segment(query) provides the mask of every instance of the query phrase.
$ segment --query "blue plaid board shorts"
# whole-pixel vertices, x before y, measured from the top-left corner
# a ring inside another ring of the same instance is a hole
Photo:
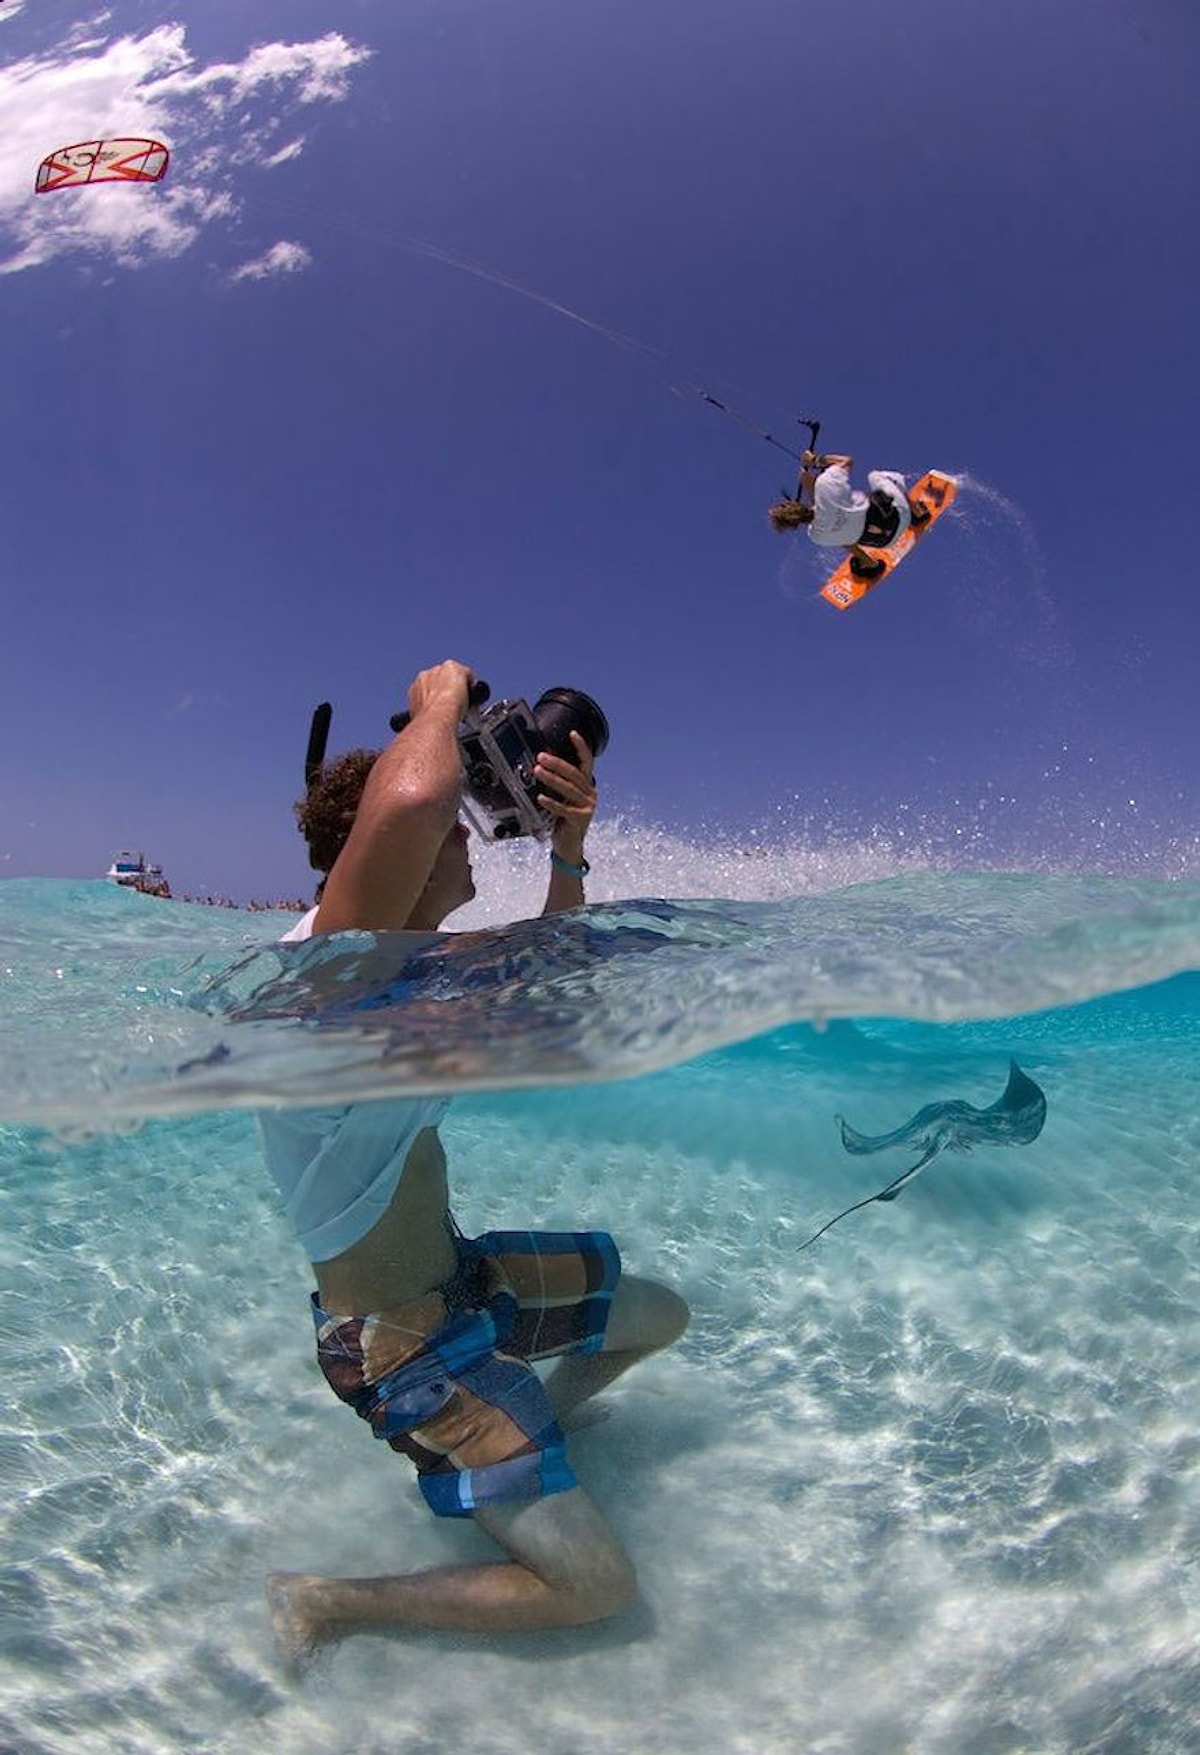
[[[565,1440],[532,1362],[568,1353],[595,1353],[603,1347],[611,1302],[621,1271],[617,1247],[606,1232],[561,1233],[514,1231],[457,1239],[458,1264],[450,1280],[427,1294],[368,1316],[340,1318],[329,1315],[312,1299],[319,1365],[335,1393],[371,1425],[374,1435],[415,1461],[422,1495],[436,1516],[469,1516],[477,1507],[530,1500],[572,1488],[578,1483],[566,1457]]]

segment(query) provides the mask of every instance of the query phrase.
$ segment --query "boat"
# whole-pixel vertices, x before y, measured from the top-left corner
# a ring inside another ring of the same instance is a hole
[[[134,889],[141,893],[170,899],[171,893],[161,866],[147,861],[143,851],[121,850],[115,854],[105,877],[120,886]]]

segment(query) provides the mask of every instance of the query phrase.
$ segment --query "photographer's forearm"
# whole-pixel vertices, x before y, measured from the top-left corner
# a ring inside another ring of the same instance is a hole
[[[414,717],[383,752],[370,773],[350,840],[362,833],[364,840],[391,842],[413,831],[417,818],[430,818],[437,838],[434,853],[455,819],[461,797],[462,771],[457,739],[460,714],[452,702],[438,701]]]
[[[550,878],[543,916],[584,906],[586,900],[583,873],[586,868],[583,849],[583,837],[561,826],[553,839]]]
[[[595,812],[597,799],[591,750],[577,730],[571,730],[574,761],[544,750],[538,757],[534,775],[545,790],[537,794],[540,807],[556,819],[552,839],[550,881],[543,915],[580,907],[585,901],[583,882],[588,866],[582,849]]]
[[[426,704],[380,756],[372,769],[349,838],[330,875],[316,922],[317,930],[395,930],[404,928],[427,880],[440,847],[455,820],[461,793],[461,765],[456,742],[461,706],[449,696]]]

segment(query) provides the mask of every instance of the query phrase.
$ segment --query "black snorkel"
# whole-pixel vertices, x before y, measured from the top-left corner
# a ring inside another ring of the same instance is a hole
[[[332,705],[328,702],[321,702],[315,709],[312,716],[304,766],[305,789],[310,789],[324,762],[332,716]]]

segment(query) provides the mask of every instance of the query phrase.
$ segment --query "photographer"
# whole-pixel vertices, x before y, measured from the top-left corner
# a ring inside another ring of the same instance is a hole
[[[405,1097],[321,1111],[264,1112],[261,1119],[268,1162],[314,1267],[318,1360],[331,1386],[390,1446],[415,1461],[422,1493],[436,1516],[472,1516],[505,1553],[495,1562],[356,1580],[278,1573],[267,1582],[277,1638],[293,1662],[354,1631],[399,1626],[490,1632],[542,1629],[597,1620],[629,1606],[636,1589],[633,1564],[571,1471],[560,1421],[636,1362],[680,1336],[689,1316],[683,1300],[663,1286],[624,1275],[608,1233],[495,1232],[464,1239],[449,1212],[445,1156],[436,1130],[447,1100]],[[437,933],[443,919],[474,896],[466,830],[457,819],[463,781],[457,730],[467,711],[471,670],[450,660],[418,675],[409,692],[409,722],[382,753],[354,752],[318,774],[299,812],[314,866],[328,872],[316,906],[287,938],[352,929]],[[546,914],[583,904],[584,839],[595,810],[592,750],[574,731],[575,764],[543,749],[534,770],[539,806],[555,820]],[[552,1357],[559,1361],[544,1385],[530,1362]]]

